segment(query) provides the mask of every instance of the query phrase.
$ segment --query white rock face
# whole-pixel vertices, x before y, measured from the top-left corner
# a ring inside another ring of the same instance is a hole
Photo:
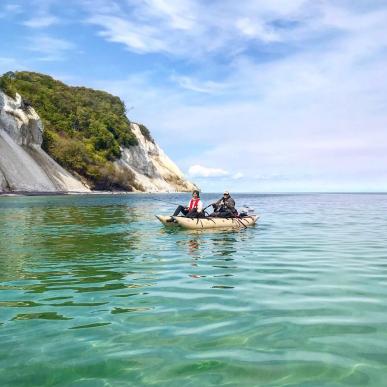
[[[181,171],[169,158],[157,144],[144,137],[138,124],[132,123],[131,128],[140,145],[122,149],[122,158],[116,164],[118,168],[125,170],[130,170],[134,175],[138,188],[147,192],[165,192],[190,191],[197,188],[195,185],[185,179]]]
[[[11,98],[0,91],[0,192],[17,191],[36,192],[46,192],[67,191],[86,192],[90,189],[60,166],[41,149],[43,126],[39,117],[33,108],[24,106],[21,97],[17,94],[15,99]]]
[[[0,192],[7,191],[8,189],[8,184],[1,170],[0,171]]]
[[[15,99],[11,98],[0,91],[0,192],[12,192],[16,191],[35,192],[89,192],[89,188],[63,168],[41,149],[43,128],[42,123],[38,115],[32,107],[23,106],[22,98],[17,94]],[[138,140],[139,145],[122,149],[122,158],[114,163],[118,169],[129,174],[134,177],[136,190],[150,192],[167,192],[190,191],[198,187],[185,179],[182,173],[157,144],[145,138],[137,124],[131,124],[131,128]]]
[[[0,128],[4,130],[18,145],[23,145],[27,146],[33,144],[41,145],[42,141],[43,126],[39,117],[33,108],[29,107],[24,107],[21,96],[17,93],[15,99],[9,97],[0,91]]]

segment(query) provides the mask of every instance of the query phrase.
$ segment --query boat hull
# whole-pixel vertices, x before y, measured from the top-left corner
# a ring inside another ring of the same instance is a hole
[[[156,217],[160,222],[166,226],[174,226],[178,225],[177,222],[173,221],[169,221],[173,218],[170,216],[156,215]]]
[[[251,226],[255,224],[259,217],[258,215],[252,215],[247,217],[237,218],[217,218],[213,217],[199,218],[190,218],[179,216],[173,217],[174,221],[170,222],[172,221],[166,222],[172,218],[169,216],[156,216],[164,225],[168,226],[177,225],[183,228],[188,229],[196,230],[207,229],[212,229],[216,228],[221,229],[236,229],[245,228]]]

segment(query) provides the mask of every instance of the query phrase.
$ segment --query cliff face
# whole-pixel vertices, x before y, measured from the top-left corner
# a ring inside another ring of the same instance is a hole
[[[29,192],[86,192],[91,191],[83,179],[77,178],[62,167],[48,155],[41,147],[43,139],[43,125],[41,119],[31,106],[26,106],[18,93],[14,99],[0,91],[0,192],[24,191]],[[121,157],[114,162],[114,167],[121,177],[129,176],[133,184],[133,190],[152,192],[164,192],[187,191],[194,189],[194,185],[186,180],[179,169],[153,140],[143,135],[138,124],[130,124],[130,129],[137,139],[138,145],[125,147],[121,145]]]
[[[116,163],[117,167],[122,170],[130,170],[134,175],[136,183],[141,190],[148,192],[163,192],[190,191],[198,187],[185,179],[181,171],[170,159],[158,145],[150,138],[148,138],[142,133],[138,124],[131,123],[131,130],[137,139],[139,145],[122,148],[122,156]]]
[[[53,160],[41,149],[43,128],[42,122],[33,108],[24,106],[21,96],[16,94],[15,100],[0,91],[0,192],[25,191],[49,192],[64,191],[88,192],[89,188],[73,176]]]

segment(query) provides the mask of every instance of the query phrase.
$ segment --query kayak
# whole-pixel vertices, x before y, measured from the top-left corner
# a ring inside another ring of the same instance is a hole
[[[196,218],[190,218],[182,216],[177,216],[173,217],[169,216],[156,216],[158,220],[166,226],[179,226],[186,229],[192,229],[194,230],[220,228],[226,229],[227,228],[237,229],[244,228],[251,226],[255,224],[259,217],[258,215],[252,215],[239,218],[218,218],[214,217]]]

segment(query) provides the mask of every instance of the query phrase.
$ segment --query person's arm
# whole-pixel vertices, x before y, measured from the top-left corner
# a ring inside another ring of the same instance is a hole
[[[234,199],[230,198],[226,201],[226,204],[227,208],[231,209],[231,210],[235,209],[235,203]]]
[[[212,204],[212,208],[213,207],[216,212],[219,207],[222,200],[223,199],[221,199],[217,201]]]
[[[197,206],[197,211],[200,212],[202,212],[203,208],[203,203],[200,199]]]

